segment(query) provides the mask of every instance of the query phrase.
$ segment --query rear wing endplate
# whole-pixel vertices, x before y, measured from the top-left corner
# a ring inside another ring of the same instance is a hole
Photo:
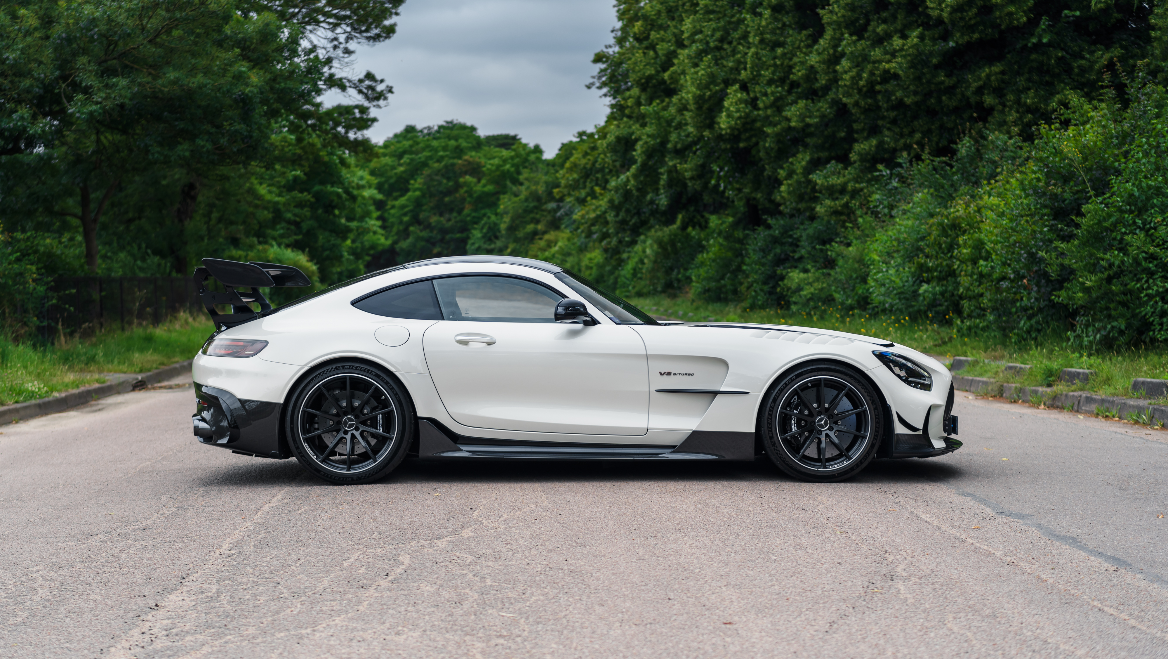
[[[230,328],[255,319],[273,308],[261,292],[259,288],[311,286],[311,282],[303,272],[293,266],[255,262],[240,262],[218,259],[204,258],[201,267],[196,269],[193,276],[200,298],[218,330]],[[221,292],[208,290],[206,284],[209,277],[219,281],[227,291]],[[217,311],[215,305],[231,305],[232,313],[224,314]],[[261,307],[259,313],[252,308],[253,302]]]

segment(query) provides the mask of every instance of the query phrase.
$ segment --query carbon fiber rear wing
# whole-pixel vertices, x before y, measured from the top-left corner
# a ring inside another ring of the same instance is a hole
[[[310,286],[311,282],[305,274],[295,267],[284,265],[255,262],[248,263],[217,259],[205,258],[193,274],[200,298],[218,330],[227,329],[255,319],[273,308],[261,292],[260,288]],[[217,280],[225,287],[225,292],[209,290],[206,283],[209,278]],[[232,313],[226,314],[216,311],[216,305],[231,305]],[[260,310],[256,311],[251,304],[259,304]]]

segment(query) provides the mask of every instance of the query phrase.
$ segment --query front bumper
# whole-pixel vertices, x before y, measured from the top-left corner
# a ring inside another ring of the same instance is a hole
[[[889,457],[893,458],[934,457],[953,452],[962,447],[962,442],[950,435],[958,434],[959,418],[952,414],[955,398],[953,383],[949,390],[947,400],[943,409],[941,427],[943,436],[932,441],[930,429],[932,425],[929,410],[920,433],[899,433],[894,435]],[[943,447],[936,447],[934,441],[942,439]]]
[[[896,459],[905,458],[923,458],[934,457],[950,453],[962,447],[962,442],[952,437],[947,437],[943,440],[946,445],[942,448],[936,448],[919,434],[897,434],[895,438],[893,450],[891,457]]]
[[[220,388],[202,385],[196,382],[195,387],[197,402],[196,414],[192,415],[193,432],[200,443],[229,449],[237,453],[280,459],[291,457],[280,438],[280,414],[282,406],[278,403],[240,399],[230,392]]]

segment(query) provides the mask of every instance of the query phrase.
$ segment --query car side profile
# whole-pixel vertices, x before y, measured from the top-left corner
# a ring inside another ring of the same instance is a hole
[[[216,327],[192,366],[198,407],[192,420],[198,441],[246,455],[282,459],[293,457],[314,474],[332,483],[355,484],[380,480],[409,456],[432,460],[502,459],[753,460],[764,454],[785,474],[807,481],[839,481],[857,474],[876,458],[933,457],[959,449],[950,371],[926,354],[873,337],[784,325],[662,322],[564,268],[536,260],[492,255],[430,259],[372,273],[274,309],[260,293],[261,287],[309,285],[308,278],[291,266],[206,259],[194,275]]]

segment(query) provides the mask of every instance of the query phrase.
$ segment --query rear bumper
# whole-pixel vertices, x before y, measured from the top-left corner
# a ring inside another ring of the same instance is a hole
[[[192,415],[193,433],[200,443],[229,449],[235,452],[262,457],[283,459],[291,457],[280,438],[280,427],[281,405],[277,403],[240,399],[230,392],[220,388],[207,386],[195,383],[197,403],[196,413]]]

